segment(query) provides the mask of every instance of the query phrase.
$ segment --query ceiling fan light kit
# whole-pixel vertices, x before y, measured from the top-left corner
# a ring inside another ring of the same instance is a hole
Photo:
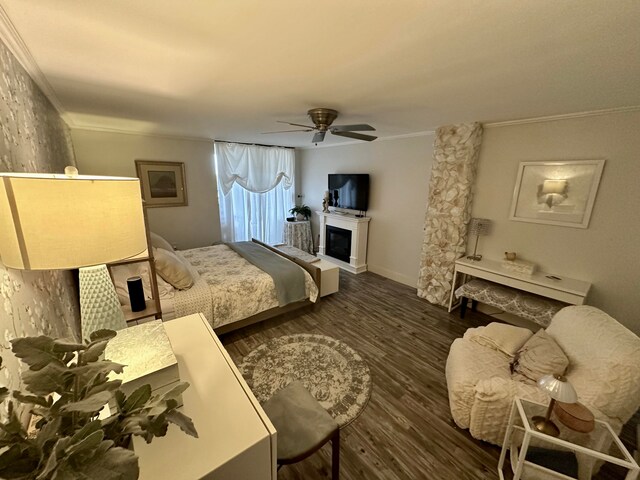
[[[278,123],[284,123],[293,126],[304,127],[302,129],[268,132],[264,134],[298,132],[316,132],[312,139],[312,143],[319,143],[324,141],[327,132],[337,136],[346,137],[366,141],[372,141],[376,139],[376,136],[362,134],[355,132],[364,131],[375,131],[375,128],[368,124],[338,125],[332,126],[333,121],[338,117],[339,112],[333,109],[325,108],[315,108],[306,112],[314,124],[313,126],[294,123],[290,122],[278,121]]]

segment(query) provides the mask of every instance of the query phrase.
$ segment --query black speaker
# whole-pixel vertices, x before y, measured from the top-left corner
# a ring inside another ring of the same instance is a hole
[[[127,284],[132,312],[137,312],[145,310],[146,304],[142,281],[141,277],[137,276],[135,277],[127,278]]]

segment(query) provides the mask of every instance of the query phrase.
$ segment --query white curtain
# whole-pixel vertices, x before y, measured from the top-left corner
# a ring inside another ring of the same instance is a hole
[[[267,147],[220,142],[216,142],[214,150],[217,176],[222,240],[226,242],[249,240],[253,237],[270,244],[282,242],[283,226],[290,208],[294,205],[295,157],[294,150],[280,147]]]

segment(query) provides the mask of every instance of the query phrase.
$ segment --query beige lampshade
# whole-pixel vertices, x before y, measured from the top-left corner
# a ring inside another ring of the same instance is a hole
[[[0,257],[4,266],[27,270],[68,269],[109,263],[138,255],[146,250],[146,235],[139,182],[137,178],[35,174],[0,173]]]
[[[566,403],[576,403],[578,400],[577,394],[574,388],[563,375],[551,374],[550,375],[546,375],[539,379],[538,384],[541,389],[547,392],[552,399]]]
[[[471,235],[483,236],[489,234],[491,229],[492,222],[490,219],[480,218],[471,218],[469,225],[469,229],[468,233]]]

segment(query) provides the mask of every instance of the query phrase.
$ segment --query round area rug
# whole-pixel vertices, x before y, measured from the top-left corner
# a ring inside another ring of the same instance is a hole
[[[370,397],[372,383],[368,366],[356,351],[339,340],[324,335],[304,334],[296,334],[279,337],[264,344],[249,353],[244,359],[239,369],[258,401],[263,404],[276,392],[295,380],[300,380],[309,391],[343,428],[350,423],[362,412]]]

